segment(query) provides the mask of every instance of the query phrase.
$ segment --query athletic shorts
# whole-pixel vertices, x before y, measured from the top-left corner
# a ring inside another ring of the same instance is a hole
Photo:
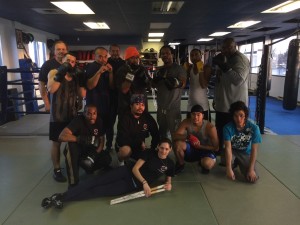
[[[58,142],[58,140],[59,136],[62,131],[69,123],[70,122],[50,122],[49,131],[49,140],[55,141]]]
[[[211,151],[201,150],[195,149],[191,146],[189,142],[186,142],[186,149],[184,157],[184,160],[188,162],[200,161],[203,158],[208,157],[214,160],[216,160],[216,155]]]

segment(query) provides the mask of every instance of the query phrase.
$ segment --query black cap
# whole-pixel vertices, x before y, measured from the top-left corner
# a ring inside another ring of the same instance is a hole
[[[132,95],[130,100],[131,104],[138,103],[145,103],[145,96],[142,94],[134,94]]]
[[[202,107],[203,106],[198,105],[194,105],[191,109],[191,113],[196,112],[201,112],[202,113],[204,111]]]

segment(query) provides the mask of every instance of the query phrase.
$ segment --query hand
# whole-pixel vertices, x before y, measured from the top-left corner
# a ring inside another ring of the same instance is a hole
[[[219,54],[212,59],[213,64],[218,65],[219,68],[225,73],[231,69],[227,63],[227,59],[226,56],[221,53]]]
[[[167,77],[165,80],[165,84],[169,90],[172,90],[173,89],[182,87],[183,84],[184,83],[176,78],[172,77]]]
[[[96,72],[101,75],[103,73],[107,71],[108,71],[108,67],[106,65],[102,65],[98,71]]]
[[[229,179],[234,180],[235,180],[235,175],[232,169],[230,168],[226,170],[226,175]]]
[[[146,150],[146,146],[145,142],[142,142],[141,147],[142,152],[143,151]]]
[[[113,68],[108,62],[105,66],[107,67],[107,71],[110,72],[114,71],[113,70]]]
[[[254,170],[249,170],[251,171],[248,171],[247,175],[247,179],[248,181],[253,183],[257,181],[256,180],[259,178],[256,176],[256,174]]]
[[[151,189],[147,182],[146,181],[143,185],[144,192],[146,197],[150,197],[151,195]]]
[[[191,134],[189,135],[189,139],[188,139],[192,147],[196,149],[200,149],[200,146],[201,144],[198,138],[195,136]]]
[[[172,184],[170,183],[165,183],[164,188],[165,190],[170,191],[171,191],[172,188]]]
[[[54,79],[56,82],[60,82],[61,83],[65,78],[66,73],[72,71],[73,69],[70,63],[66,62],[65,62],[59,67],[58,67],[56,75],[55,74]]]

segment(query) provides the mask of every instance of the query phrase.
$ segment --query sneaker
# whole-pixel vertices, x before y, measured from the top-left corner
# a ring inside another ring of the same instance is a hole
[[[61,172],[61,168],[57,169],[54,169],[54,171],[53,178],[58,182],[66,182],[67,180],[63,175]]]
[[[46,209],[50,208],[52,205],[52,203],[51,198],[47,197],[48,198],[44,198],[42,201],[41,206],[42,207]]]
[[[181,164],[176,163],[175,168],[175,175],[176,175],[180,173],[184,170],[185,164],[179,165]]]
[[[58,209],[62,209],[63,207],[63,203],[62,198],[63,200],[63,195],[59,193],[57,193],[51,196],[51,201],[53,206]]]

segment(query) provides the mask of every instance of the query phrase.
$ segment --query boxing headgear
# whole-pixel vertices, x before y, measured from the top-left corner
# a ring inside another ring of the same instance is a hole
[[[139,53],[136,47],[131,46],[129,47],[125,50],[124,59],[126,60],[132,57],[138,57],[139,55]]]

